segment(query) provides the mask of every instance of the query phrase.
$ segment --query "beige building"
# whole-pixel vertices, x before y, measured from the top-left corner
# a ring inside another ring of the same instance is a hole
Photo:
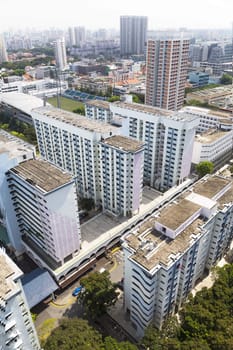
[[[189,46],[189,40],[184,39],[170,39],[166,40],[149,40],[147,46],[147,62],[146,85],[146,91],[145,102],[146,104],[170,110],[178,110],[183,106],[185,85],[187,70]]]

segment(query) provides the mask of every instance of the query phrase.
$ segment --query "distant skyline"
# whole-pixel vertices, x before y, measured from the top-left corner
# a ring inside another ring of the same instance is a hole
[[[84,26],[88,29],[93,30],[101,28],[111,29],[109,28],[120,29],[120,15],[140,15],[148,17],[148,30],[185,27],[193,29],[219,29],[223,28],[230,29],[232,25],[233,17],[233,5],[232,0],[196,0],[190,3],[186,0],[163,0],[159,1],[151,0],[146,0],[138,2],[135,0],[120,0],[116,1],[102,0],[97,1],[87,0],[80,2],[76,0],[67,0],[63,2],[59,2],[54,0],[41,0],[36,3],[30,0],[3,0],[0,6],[0,32],[18,29],[23,30],[29,28],[47,29],[53,27],[66,29],[70,26]]]

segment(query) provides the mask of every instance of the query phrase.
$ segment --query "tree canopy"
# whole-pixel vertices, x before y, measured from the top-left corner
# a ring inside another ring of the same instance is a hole
[[[102,273],[98,272],[91,272],[88,276],[81,278],[80,283],[84,288],[84,290],[81,294],[79,299],[82,303],[86,309],[89,315],[93,318],[100,316],[106,312],[108,307],[115,304],[117,298],[116,285],[110,281],[110,275],[108,271]]]
[[[115,339],[109,336],[103,339],[101,334],[96,330],[90,326],[86,320],[75,318],[70,319],[62,319],[59,326],[53,331],[47,340],[44,345],[44,350],[86,350],[90,349],[97,350],[137,350],[138,348],[134,345],[127,341],[119,342]]]
[[[220,81],[221,84],[226,85],[231,84],[232,82],[232,76],[228,74],[224,73],[221,78]]]
[[[202,177],[207,174],[211,174],[213,172],[214,168],[214,164],[212,162],[208,161],[203,161],[198,164],[197,164],[195,168],[197,173],[198,173],[199,177]]]
[[[104,349],[102,338],[100,333],[91,327],[89,325],[87,321],[82,319],[74,318],[72,319],[63,319],[60,324],[58,328],[55,329],[47,340],[44,346],[44,350],[78,350],[89,350],[87,349],[99,350]]]

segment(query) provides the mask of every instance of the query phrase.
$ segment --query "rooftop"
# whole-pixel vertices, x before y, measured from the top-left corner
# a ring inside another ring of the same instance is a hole
[[[164,109],[152,106],[134,103],[120,102],[114,102],[114,105],[119,106],[119,107],[140,112],[147,113],[151,115],[158,116],[162,116],[166,117],[170,119],[182,121],[188,121],[195,120],[198,116],[194,116],[190,117],[190,115],[186,115],[185,111],[179,112],[171,111]]]
[[[194,91],[188,94],[188,96],[190,95],[203,96],[201,97],[212,98],[219,98],[217,97],[227,94],[225,95],[231,94],[231,86],[219,86],[221,87],[217,87],[210,89],[206,89],[202,90]]]
[[[233,187],[232,180],[215,175],[200,180],[192,189],[182,193],[179,198],[169,204],[143,222],[143,223],[126,236],[125,240],[128,247],[132,249],[131,259],[138,263],[150,271],[158,266],[168,266],[187,249],[192,243],[202,232],[201,227],[204,223],[205,219],[202,212],[195,218],[194,214],[203,207],[210,209],[215,205],[214,197],[219,197],[217,204],[220,210],[228,203],[233,201]],[[184,224],[184,228],[181,233],[177,235],[173,240],[162,233],[155,229],[155,223],[160,223],[173,230],[175,230]],[[190,219],[190,223],[185,225],[185,223]]]
[[[21,163],[15,167],[10,170],[12,172],[16,174],[23,179],[29,183],[33,186],[37,187],[44,192],[49,192],[57,188],[73,181],[72,176],[47,162],[42,160],[36,160],[32,159],[34,160],[29,160]]]
[[[13,158],[24,155],[29,152],[34,152],[35,148],[34,146],[10,134],[3,130],[0,130],[0,154],[7,153],[8,153],[9,158]]]
[[[37,97],[27,94],[16,92],[10,92],[6,93],[2,93],[0,96],[0,103],[4,103],[24,112],[25,113],[29,115],[31,115],[31,111],[35,108],[42,107],[44,102],[43,101],[43,100]]]
[[[196,137],[195,141],[205,144],[208,144],[216,141],[229,134],[229,133],[232,134],[232,131],[228,131],[228,132],[216,129],[214,130],[209,130],[206,132],[201,134],[196,135]]]
[[[15,279],[21,276],[22,272],[6,254],[4,250],[0,249],[0,267],[1,265],[0,274],[0,300],[2,299],[6,300],[8,297],[9,293],[16,291],[18,288],[14,281],[14,279]]]
[[[158,265],[169,266],[169,264],[173,262],[175,257],[183,253],[190,245],[193,239],[197,238],[201,232],[200,227],[204,222],[200,219],[197,219],[190,225],[179,235],[173,240],[169,238],[152,228],[145,237],[150,241],[149,245],[143,245],[139,239],[138,242],[138,247],[134,254],[130,257],[138,263],[142,265],[148,270],[152,269]],[[131,237],[129,237],[128,242],[130,246]]]
[[[143,149],[143,142],[139,141],[136,140],[129,137],[122,136],[118,135],[113,135],[115,136],[112,136],[103,140],[102,143],[106,144],[115,148],[128,152],[136,152]]]
[[[165,209],[161,211],[159,218],[158,217],[157,222],[171,229],[171,230],[175,230],[182,225],[182,223],[186,222],[193,214],[199,210],[200,210],[201,206],[192,202],[191,201],[184,198],[178,202],[175,201],[175,202],[170,205],[168,205]]]
[[[218,176],[215,175],[206,179],[205,178],[197,183],[193,188],[193,192],[194,192],[201,195],[211,199],[213,198],[222,190],[227,186],[228,186],[233,182],[229,179],[228,179]]]
[[[42,107],[43,108],[38,108],[34,110],[37,114],[48,117],[74,126],[78,128],[84,129],[93,132],[97,132],[102,134],[105,133],[115,133],[119,129],[118,128],[107,123],[89,119],[85,117],[78,114],[59,109],[58,108]]]
[[[106,101],[96,100],[88,100],[86,103],[86,105],[96,106],[96,107],[105,109],[110,110],[110,103]]]

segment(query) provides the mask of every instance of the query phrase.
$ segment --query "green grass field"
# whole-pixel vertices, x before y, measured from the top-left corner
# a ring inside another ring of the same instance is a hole
[[[81,106],[84,106],[84,104],[80,102],[75,101],[64,97],[60,96],[60,99],[61,109],[63,109],[71,112],[77,108]],[[55,107],[57,107],[57,97],[51,97],[53,98],[48,98],[47,101],[49,103]]]

